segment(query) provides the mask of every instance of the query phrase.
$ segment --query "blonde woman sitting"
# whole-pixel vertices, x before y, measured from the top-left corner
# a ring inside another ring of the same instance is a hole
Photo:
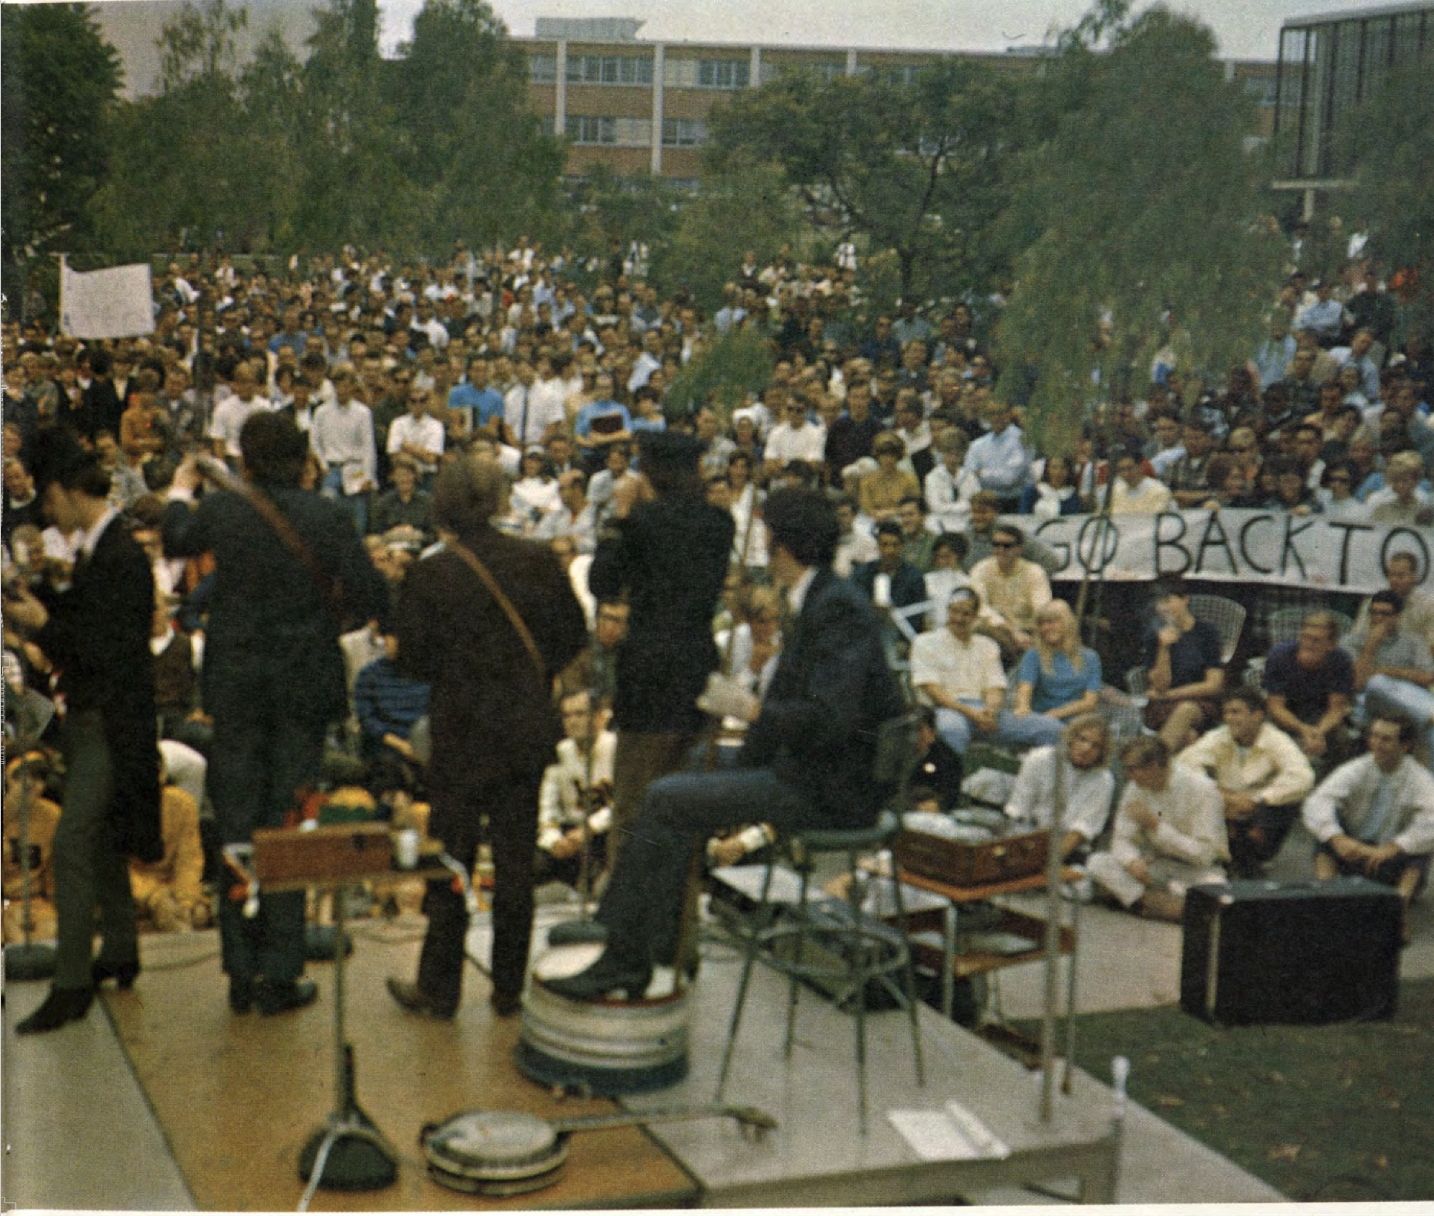
[[[1097,708],[1102,681],[1101,661],[1093,650],[1081,645],[1077,622],[1069,604],[1060,600],[1052,600],[1036,612],[1035,643],[1022,658],[1014,673],[1015,690],[1014,713],[1018,719],[1030,719],[1048,724],[1049,739],[1042,739],[1043,743],[1056,743],[1067,720],[1092,712]]]

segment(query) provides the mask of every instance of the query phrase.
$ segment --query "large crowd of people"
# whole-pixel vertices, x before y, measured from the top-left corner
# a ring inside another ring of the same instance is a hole
[[[42,613],[85,587],[94,543],[114,518],[146,557],[154,591],[145,612],[167,776],[162,848],[131,868],[139,915],[161,929],[208,924],[193,872],[201,823],[217,812],[226,844],[283,815],[295,790],[346,755],[382,806],[435,795],[435,820],[472,866],[482,831],[466,802],[496,799],[486,841],[505,856],[499,902],[530,923],[532,873],[573,876],[578,839],[627,825],[702,733],[702,678],[721,663],[736,684],[709,700],[729,721],[760,723],[792,615],[779,572],[830,567],[876,612],[884,654],[931,716],[925,742],[959,759],[977,739],[1027,756],[1012,814],[1037,820],[1060,760],[1075,776],[1109,766],[1110,650],[1086,644],[1035,528],[1062,515],[1251,507],[1422,529],[1434,523],[1433,354],[1405,299],[1363,258],[1308,279],[1296,268],[1270,301],[1269,335],[1216,381],[1193,366],[1176,317],[1138,395],[1118,395],[1087,412],[1072,451],[1039,452],[992,362],[998,299],[873,310],[857,267],[746,257],[711,317],[681,291],[664,298],[628,264],[547,252],[523,238],[515,247],[413,265],[351,251],[268,272],[227,257],[178,259],[157,280],[152,334],[83,342],[32,319],[3,325],[6,737],[45,747],[59,737],[34,705],[61,701],[78,670]],[[1359,870],[1414,896],[1434,851],[1434,659],[1427,558],[1403,546],[1385,556],[1389,587],[1370,598],[1352,629],[1318,611],[1266,659],[1262,688],[1242,684],[1179,580],[1157,586],[1142,644],[1144,728],[1119,751],[1127,780],[1109,822],[1086,809],[1072,846],[1107,899],[1177,917],[1184,888],[1207,877],[1260,873],[1302,812],[1319,845],[1316,874]],[[520,600],[552,575],[571,600],[530,654],[497,616],[480,636],[462,622],[466,574],[442,566],[465,530]],[[263,931],[224,917],[232,1006],[278,1012],[313,999],[277,910],[263,913],[284,959],[266,964]],[[682,396],[685,366],[740,330],[769,344],[771,376],[736,409]],[[417,983],[390,985],[405,1008],[450,1017],[459,1001],[452,955],[464,909],[431,892],[435,929]],[[342,584],[345,603],[330,606],[321,580],[283,534],[202,503],[257,476]],[[553,681],[554,704],[531,710],[541,753],[514,770],[513,685],[527,681],[529,658]],[[45,899],[71,803],[35,795],[36,892]],[[833,544],[800,509],[782,541],[769,528],[768,503],[791,491],[820,497],[835,519]],[[244,650],[260,634],[297,702],[257,705]],[[494,1009],[517,1009],[527,928],[503,940]],[[727,862],[771,840],[770,827],[733,824],[707,850]],[[237,812],[282,737],[303,734],[281,775],[265,771],[267,806]],[[133,982],[133,942],[117,930],[93,975]],[[263,584],[270,600],[236,632],[235,603]],[[198,766],[198,796],[203,815],[169,795]],[[551,550],[543,564],[494,540],[505,535]],[[301,674],[338,635],[343,664]],[[421,757],[410,734],[429,720],[431,692],[434,753]],[[630,988],[650,967],[629,957],[612,974]],[[503,764],[484,767],[482,739],[507,748]],[[85,724],[84,704],[69,696],[66,729]],[[503,693],[486,713],[476,690],[487,680]],[[68,953],[64,988],[88,985]],[[108,788],[87,794],[90,820]],[[630,900],[615,919],[642,919]]]

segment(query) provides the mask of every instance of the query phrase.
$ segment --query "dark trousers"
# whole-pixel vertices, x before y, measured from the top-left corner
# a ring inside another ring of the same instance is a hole
[[[101,939],[100,959],[113,963],[129,962],[137,956],[135,913],[126,860],[112,845],[107,814],[115,791],[113,761],[100,711],[72,712],[65,726],[63,751],[66,767],[66,783],[61,815],[53,839],[53,865],[58,938],[54,986],[69,989],[89,988],[92,983],[93,942],[98,904]]]
[[[1237,876],[1256,873],[1260,867],[1272,860],[1278,853],[1299,813],[1300,803],[1278,806],[1260,805],[1252,815],[1247,818],[1227,821],[1228,839],[1232,872]]]
[[[216,718],[207,774],[207,789],[215,811],[221,844],[248,843],[256,827],[282,827],[286,813],[296,807],[296,791],[318,782],[327,723],[317,720],[305,721],[276,704],[271,707],[256,706],[253,716],[222,715]],[[305,892],[264,893],[261,886],[258,916],[245,918],[242,903],[226,898],[220,900],[219,920],[223,968],[231,977],[283,983],[295,980],[303,973],[305,960]]]
[[[488,816],[487,838],[494,861],[492,975],[495,993],[516,998],[523,990],[533,925],[533,869],[537,835],[537,809],[541,772],[510,776],[477,785],[465,797],[435,796],[428,833],[443,843],[447,852],[471,875],[481,839],[479,819],[482,812]],[[429,882],[422,908],[429,922],[420,956],[417,984],[440,1010],[456,1010],[460,1001],[468,917],[465,900],[449,880]]]
[[[598,914],[608,929],[608,953],[623,961],[671,964],[675,959],[681,923],[684,892],[694,851],[719,829],[752,822],[766,822],[783,831],[823,825],[823,819],[808,793],[784,782],[767,769],[742,769],[704,773],[676,773],[656,780],[648,787],[640,812],[619,855]]]

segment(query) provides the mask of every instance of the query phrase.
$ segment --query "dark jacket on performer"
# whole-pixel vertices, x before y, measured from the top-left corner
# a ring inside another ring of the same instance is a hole
[[[795,623],[784,638],[784,646],[758,718],[749,731],[740,759],[742,767],[770,767],[780,780],[812,792],[831,827],[869,825],[888,792],[875,786],[873,771],[878,726],[905,711],[902,696],[889,667],[871,604],[847,581],[825,568],[817,570]]]
[[[59,691],[64,694],[70,713],[100,710],[114,771],[115,792],[109,819],[115,851],[153,862],[162,857],[152,654],[148,642],[154,603],[154,581],[148,558],[117,517],[104,528],[89,559],[76,565],[69,588],[48,602],[49,620],[35,640],[60,673]]]
[[[255,700],[279,696],[328,722],[341,720],[347,712],[347,695],[339,636],[343,628],[362,624],[381,615],[389,603],[386,587],[354,531],[351,516],[320,495],[293,487],[259,486],[306,544],[342,602],[343,621],[332,599],[326,599],[310,570],[254,508],[235,492],[215,491],[206,494],[192,512],[185,503],[170,503],[163,521],[164,549],[169,556],[194,556],[212,550],[216,569],[202,671],[202,698],[206,711],[216,717],[254,707]]]
[[[694,704],[719,661],[712,633],[712,615],[726,576],[735,529],[731,515],[698,497],[670,496],[637,505],[624,520],[615,520],[615,534],[600,539],[589,574],[589,588],[600,601],[629,595],[630,611],[628,632],[618,656],[614,721],[618,730],[639,733],[698,733],[707,720]]]
[[[495,1003],[507,1011],[515,1009],[524,984],[533,916],[533,867],[537,835],[537,804],[542,775],[563,732],[551,696],[552,680],[588,643],[585,618],[567,576],[548,546],[506,535],[486,525],[461,538],[507,596],[535,642],[544,670],[540,673],[514,625],[476,572],[456,552],[444,550],[413,565],[407,574],[396,613],[399,671],[430,686],[431,757],[425,774],[432,807],[427,828],[453,858],[470,873],[477,857],[484,814],[494,861],[492,975]],[[420,956],[417,985],[434,1010],[450,1017],[460,1004],[468,915],[463,901],[447,882],[429,882],[423,908],[429,922]]]

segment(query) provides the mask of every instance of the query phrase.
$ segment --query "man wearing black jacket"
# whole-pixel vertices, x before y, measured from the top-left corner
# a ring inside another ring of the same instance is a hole
[[[207,778],[224,845],[250,842],[255,827],[279,827],[297,804],[297,793],[318,781],[327,727],[348,713],[343,661],[338,639],[346,618],[360,623],[378,617],[388,606],[387,590],[342,507],[298,486],[308,444],[290,417],[266,411],[250,416],[239,435],[246,484],[204,494],[195,507],[192,499],[204,476],[193,459],[178,469],[162,528],[166,556],[194,556],[210,550],[217,564],[202,675],[202,701],[214,720]],[[232,1011],[243,1014],[255,1003],[268,1015],[310,1004],[318,994],[313,982],[301,979],[305,961],[304,892],[260,893],[258,915],[244,917],[241,903],[225,898],[220,906],[221,943]]]
[[[729,681],[712,680],[701,701],[708,711],[745,718],[751,723],[737,770],[672,774],[650,785],[601,904],[599,918],[608,928],[606,950],[590,968],[569,978],[545,980],[548,988],[573,1000],[595,1000],[616,989],[640,999],[656,965],[675,962],[683,887],[692,851],[717,830],[752,820],[754,807],[777,829],[862,827],[873,823],[887,791],[877,785],[873,770],[878,727],[903,711],[902,695],[886,663],[878,618],[860,592],[830,570],[839,530],[833,510],[819,491],[789,489],[772,492],[764,515],[771,537],[771,574],[785,589],[794,620],[764,701]]]
[[[21,585],[6,591],[6,621],[30,632],[59,672],[67,707],[63,748],[68,779],[53,848],[58,944],[53,985],[44,1003],[16,1027],[19,1034],[48,1032],[86,1015],[96,983],[112,977],[128,988],[139,972],[135,917],[125,856],[156,862],[161,855],[157,742],[149,632],[154,590],[149,560],[108,504],[109,476],[69,430],[48,428],[36,437],[35,475],[45,514],[64,534],[81,533],[70,587],[42,602]],[[102,944],[98,959],[91,958],[97,904]]]

